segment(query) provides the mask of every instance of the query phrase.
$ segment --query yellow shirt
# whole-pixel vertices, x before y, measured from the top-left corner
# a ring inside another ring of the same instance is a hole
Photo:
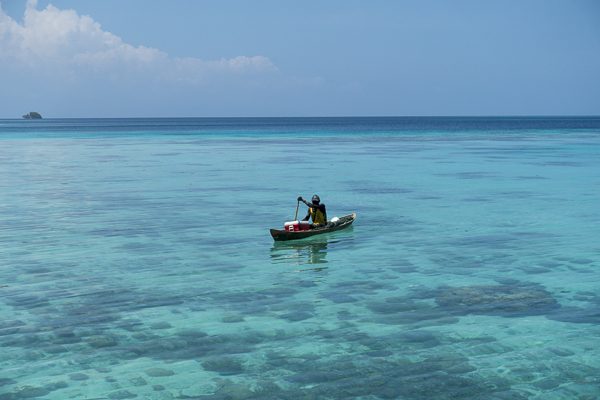
[[[325,225],[326,223],[325,217],[322,211],[318,209],[310,207],[309,208],[309,213],[314,225]]]

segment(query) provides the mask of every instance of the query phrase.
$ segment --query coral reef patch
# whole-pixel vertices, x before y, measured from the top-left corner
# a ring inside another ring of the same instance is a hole
[[[478,285],[455,287],[439,287],[435,293],[435,301],[441,309],[456,315],[477,314],[494,315],[510,317],[514,316],[537,315],[546,314],[560,307],[559,303],[555,300],[549,292],[539,285],[518,283],[520,284]]]

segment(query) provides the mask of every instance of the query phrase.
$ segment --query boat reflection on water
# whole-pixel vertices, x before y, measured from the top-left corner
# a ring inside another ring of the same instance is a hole
[[[298,240],[282,241],[275,241],[272,247],[270,256],[272,263],[289,265],[304,266],[299,268],[297,272],[308,271],[322,271],[326,269],[327,255],[332,252],[334,259],[336,252],[351,249],[355,244],[352,225],[348,229],[330,234],[325,234]],[[306,267],[310,265],[313,267]]]
[[[327,263],[326,257],[329,242],[328,237],[315,237],[307,239],[295,241],[291,241],[275,242],[271,250],[271,259],[274,263],[287,264],[323,264]],[[321,270],[327,268],[323,266],[319,268],[311,268],[311,270]]]

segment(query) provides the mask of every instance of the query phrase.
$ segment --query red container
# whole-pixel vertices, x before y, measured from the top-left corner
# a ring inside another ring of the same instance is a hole
[[[305,231],[310,229],[310,223],[307,221],[288,221],[290,222],[285,222],[284,226],[284,230],[290,232],[301,231]]]

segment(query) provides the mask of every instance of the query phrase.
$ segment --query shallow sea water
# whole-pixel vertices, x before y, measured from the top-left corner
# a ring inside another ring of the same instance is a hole
[[[600,118],[429,118],[281,119],[0,120],[0,399],[62,399],[598,399],[600,393]],[[331,217],[358,212],[354,228],[297,242],[274,243],[267,230],[293,218],[298,194],[307,197],[319,193]]]

